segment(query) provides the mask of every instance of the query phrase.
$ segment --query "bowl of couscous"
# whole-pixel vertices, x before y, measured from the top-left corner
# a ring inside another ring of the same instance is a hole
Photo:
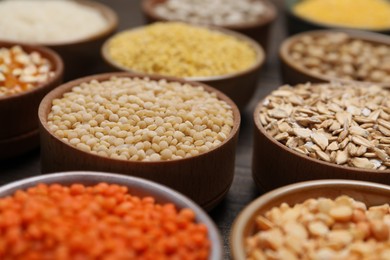
[[[175,77],[191,81],[202,82],[216,88],[232,98],[240,109],[245,107],[252,97],[256,89],[260,70],[265,58],[264,51],[256,42],[245,36],[228,30],[197,26],[176,22],[166,22],[154,24],[120,32],[106,41],[102,48],[102,55],[109,65],[119,70],[132,72]]]
[[[149,179],[173,188],[186,195],[208,210],[216,205],[226,194],[233,180],[234,171],[235,151],[240,121],[240,114],[235,104],[224,94],[201,83],[184,81],[179,79],[126,73],[108,73],[84,78],[67,83],[50,92],[41,103],[39,111],[41,139],[42,171],[46,173],[50,172],[80,170],[104,171],[124,174]]]
[[[286,24],[290,35],[305,31],[324,29],[346,29],[363,30],[386,34],[390,34],[390,1],[386,0],[305,0],[286,0],[286,13],[287,17]]]
[[[2,236],[0,252],[0,259],[44,259],[99,259],[181,258],[187,258],[223,260],[222,241],[216,226],[204,211],[192,201],[180,194],[164,186],[138,178],[99,172],[61,172],[53,174],[37,176],[11,183],[0,187],[0,219]]]

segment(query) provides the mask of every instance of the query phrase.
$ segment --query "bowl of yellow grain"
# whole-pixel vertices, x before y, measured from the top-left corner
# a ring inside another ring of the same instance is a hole
[[[157,23],[120,32],[106,41],[102,48],[102,54],[107,63],[117,70],[180,78],[191,81],[198,81],[209,85],[225,93],[236,103],[239,108],[243,108],[251,99],[256,89],[260,69],[265,59],[265,55],[261,46],[253,40],[241,34],[227,30],[210,27],[196,26],[178,22],[167,22],[163,23]]]
[[[290,35],[305,31],[319,29],[338,29],[343,28],[364,30],[387,34],[390,34],[390,1],[386,0],[286,0],[287,27]]]

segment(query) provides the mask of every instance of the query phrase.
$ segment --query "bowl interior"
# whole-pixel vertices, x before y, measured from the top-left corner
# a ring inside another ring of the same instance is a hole
[[[204,77],[200,76],[196,77],[188,77],[182,78],[189,81],[193,81],[210,82],[239,77],[239,76],[253,72],[261,67],[265,60],[265,53],[262,47],[256,42],[250,38],[242,34],[233,31],[215,27],[211,26],[202,26],[213,31],[217,31],[234,37],[249,44],[256,54],[256,59],[254,63],[248,68],[244,70],[229,74],[225,75],[213,76]],[[109,53],[109,46],[112,40],[116,35],[114,35],[106,40],[101,49],[101,53],[104,59],[108,64],[116,69],[133,73],[143,73],[124,66],[112,59]],[[145,26],[141,26],[134,29],[131,29],[120,32],[120,33],[127,32],[132,32],[137,30],[141,30],[145,28]],[[159,76],[166,76],[164,75],[156,75]]]
[[[174,203],[179,209],[184,208],[191,208],[196,213],[196,222],[205,224],[208,228],[209,234],[209,238],[212,244],[211,253],[209,259],[222,259],[223,254],[222,247],[222,241],[215,225],[206,213],[202,209],[189,199],[175,191],[164,186],[143,179],[115,174],[91,172],[61,172],[63,173],[48,174],[17,181],[7,185],[0,187],[0,197],[3,197],[11,195],[16,191],[21,189],[24,190],[40,183],[69,185],[74,183],[78,183],[86,185],[92,185],[104,182],[114,184],[123,185],[129,188],[129,193],[140,197],[151,196],[155,198],[157,203]]]
[[[232,230],[230,242],[233,258],[237,260],[242,260],[246,259],[245,255],[244,242],[245,238],[254,234],[255,228],[255,220],[256,216],[264,214],[273,207],[278,206],[284,202],[291,206],[298,203],[304,202],[306,199],[324,197],[334,199],[341,195],[347,195],[370,206],[381,205],[389,202],[390,194],[390,186],[359,181],[339,180],[319,180],[299,183],[286,186],[267,193],[254,201],[242,211],[236,219]]]
[[[307,36],[317,37],[326,35],[327,34],[338,33],[342,32],[347,34],[350,38],[362,40],[370,43],[376,45],[385,45],[390,46],[390,37],[388,36],[376,33],[370,32],[359,31],[343,29],[344,30],[319,30],[300,33],[286,39],[282,44],[280,48],[280,57],[289,67],[293,68],[301,73],[313,78],[317,78],[324,82],[332,81],[333,80],[347,83],[353,82],[359,84],[374,84],[383,86],[390,87],[390,83],[382,82],[379,83],[375,82],[360,81],[346,80],[335,77],[330,77],[317,74],[311,72],[307,69],[301,65],[296,63],[291,57],[290,52],[291,46],[301,39],[302,37]]]

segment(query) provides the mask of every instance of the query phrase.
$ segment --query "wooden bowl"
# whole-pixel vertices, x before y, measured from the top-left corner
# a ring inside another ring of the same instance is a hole
[[[62,172],[58,173],[38,176],[36,177],[32,177],[11,183],[0,187],[0,197],[4,197],[12,195],[18,190],[25,190],[36,185],[41,183],[50,184],[70,185],[76,183],[87,185],[95,185],[99,183],[104,182],[111,184],[116,184],[126,186],[131,194],[140,197],[151,196],[155,198],[157,203],[163,204],[166,203],[173,203],[178,209],[189,208],[196,212],[196,223],[202,223],[208,227],[208,237],[211,242],[211,249],[209,257],[210,260],[223,260],[223,244],[217,228],[208,215],[198,206],[192,201],[181,194],[166,187],[140,178],[125,176],[114,174],[95,172]]]
[[[277,16],[277,10],[275,6],[271,1],[267,0],[259,0],[263,2],[266,9],[265,14],[261,18],[254,22],[239,24],[235,25],[219,26],[220,27],[234,31],[245,35],[253,39],[259,43],[265,50],[268,50],[269,35],[270,29]],[[174,21],[171,19],[167,19],[160,16],[155,12],[155,7],[160,4],[166,2],[166,0],[142,0],[142,8],[144,19],[147,24],[155,22],[168,21]],[[184,19],[183,22],[187,22]]]
[[[293,10],[292,11],[294,5],[303,0],[285,0],[285,4],[286,22],[287,30],[289,35],[293,35],[301,32],[313,30],[326,29],[351,29],[353,28],[333,25],[312,21],[302,17],[295,14]],[[390,35],[390,28],[378,30],[372,29],[366,31],[370,31]],[[365,30],[367,29],[361,28],[357,28],[354,30]]]
[[[253,48],[257,55],[256,60],[252,66],[242,71],[228,75],[204,77],[186,77],[184,80],[200,82],[211,86],[219,90],[231,98],[239,108],[241,110],[249,103],[255,92],[260,70],[265,60],[265,54],[261,46],[251,39],[241,34],[229,30],[212,28],[208,27],[209,29],[218,31],[222,33],[230,35],[248,43]],[[101,53],[106,63],[116,70],[125,71],[135,73],[142,73],[142,72],[133,70],[119,64],[111,58],[108,51],[108,46],[115,35],[107,40],[102,47]],[[145,26],[134,28],[126,31],[142,30]]]
[[[204,153],[188,158],[176,160],[152,162],[144,162],[120,160],[100,156],[82,151],[59,139],[48,130],[47,117],[51,109],[53,99],[58,98],[75,86],[93,79],[100,81],[107,80],[113,76],[122,77],[146,77],[146,75],[125,73],[107,73],[83,78],[65,84],[57,88],[48,94],[41,103],[39,110],[41,145],[41,157],[42,171],[46,173],[60,171],[84,170],[114,172],[148,179],[168,186],[186,195],[208,210],[214,207],[227,193],[233,180],[235,156],[235,149],[237,141],[240,122],[240,114],[235,104],[227,97],[217,90],[197,82],[188,82],[194,86],[203,86],[207,92],[215,92],[218,98],[225,101],[232,107],[234,119],[234,126],[228,138],[220,145]],[[186,81],[167,77],[147,76],[153,80],[165,79],[169,81],[184,83]]]
[[[390,46],[390,36],[383,35],[374,33],[349,30],[319,30],[313,31],[305,32],[292,36],[283,41],[279,50],[280,64],[281,73],[283,82],[289,84],[295,85],[296,84],[308,82],[316,83],[320,83],[332,81],[349,82],[355,82],[382,85],[386,87],[390,87],[390,82],[375,83],[358,81],[352,81],[315,74],[311,72],[307,69],[302,66],[298,65],[291,57],[290,52],[291,46],[297,42],[301,38],[305,36],[311,36],[315,37],[321,36],[332,33],[338,33],[342,32],[347,34],[351,38],[365,41],[369,42],[373,44],[381,44]]]
[[[105,40],[116,31],[118,24],[118,18],[115,12],[109,7],[95,1],[87,0],[77,0],[78,3],[96,9],[107,21],[107,27],[103,30],[97,33],[93,34],[86,38],[74,41],[61,42],[53,44],[49,44],[41,43],[44,45],[53,49],[58,52],[64,61],[65,67],[65,73],[64,77],[66,81],[72,80],[81,76],[85,76],[100,72],[102,66],[104,66],[104,62],[99,55],[100,49]]]
[[[23,153],[23,150],[29,150],[37,145],[39,136],[37,131],[38,127],[38,120],[37,113],[39,104],[44,96],[50,91],[62,83],[63,71],[63,63],[58,54],[47,48],[11,42],[0,41],[0,48],[4,47],[9,48],[16,45],[21,46],[27,53],[36,52],[40,53],[45,58],[49,60],[52,65],[55,75],[46,82],[30,90],[21,93],[0,97],[0,120],[1,124],[0,131],[0,154],[0,158],[6,158]],[[15,144],[15,148],[11,146]],[[24,141],[26,141],[25,146]]]
[[[341,180],[321,180],[299,183],[283,187],[261,196],[246,207],[239,215],[234,222],[230,238],[230,245],[232,258],[236,260],[242,260],[246,259],[244,244],[245,238],[254,234],[255,230],[255,217],[263,214],[272,208],[279,205],[284,202],[291,206],[298,203],[301,203],[310,198],[324,197],[334,199],[341,195],[347,195],[366,204],[368,206],[382,205],[389,202],[390,194],[390,186],[376,184],[368,182]]]
[[[254,113],[254,145],[252,165],[252,176],[258,188],[264,191],[268,191],[282,186],[302,181],[324,179],[345,179],[369,181],[386,184],[390,184],[390,170],[374,170],[343,166],[327,162],[301,154],[289,148],[276,140],[268,134],[262,125],[258,116],[263,105],[261,101],[257,106]]]

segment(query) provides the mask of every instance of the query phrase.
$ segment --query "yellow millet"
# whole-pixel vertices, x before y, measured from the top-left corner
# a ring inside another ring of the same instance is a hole
[[[293,7],[293,11],[299,16],[316,22],[349,27],[371,29],[383,29],[390,28],[390,1],[384,0],[303,0]]]
[[[217,97],[216,93],[209,93],[203,88],[177,82],[168,82],[164,80],[156,81],[145,78],[114,78],[99,82],[95,80],[78,85],[61,97],[53,100],[51,110],[48,116],[48,125],[51,132],[60,139],[81,150],[101,156],[132,161],[149,161],[172,160],[190,157],[206,152],[218,146],[228,138],[233,127],[233,111],[230,105]]]
[[[256,59],[256,53],[252,47],[247,43],[232,36],[200,27],[174,22],[169,23],[158,23],[150,25],[138,30],[121,32],[117,35],[109,42],[108,49],[109,56],[118,64],[134,71],[147,73],[180,77],[197,77],[225,75],[234,73],[245,70],[254,64]]]

